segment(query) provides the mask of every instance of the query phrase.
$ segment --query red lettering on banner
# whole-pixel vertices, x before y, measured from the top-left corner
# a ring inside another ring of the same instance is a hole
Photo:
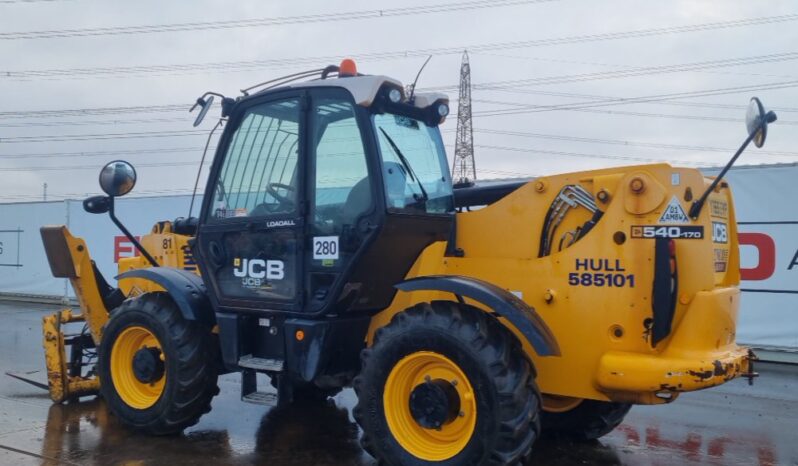
[[[759,258],[757,266],[753,268],[740,268],[741,280],[765,280],[771,277],[775,270],[776,253],[775,242],[769,235],[761,233],[738,233],[739,245],[750,245],[755,247],[758,251]]]
[[[140,255],[139,251],[135,248],[128,238],[124,236],[114,236],[114,263],[118,263],[121,258],[135,257]],[[140,237],[137,236],[136,239],[140,241]]]

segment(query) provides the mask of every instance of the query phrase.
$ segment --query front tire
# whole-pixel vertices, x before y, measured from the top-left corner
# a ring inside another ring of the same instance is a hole
[[[516,338],[496,320],[477,308],[446,301],[419,304],[395,316],[390,324],[377,332],[373,346],[362,353],[363,368],[353,384],[359,399],[353,414],[364,431],[362,445],[369,453],[385,464],[398,465],[430,465],[449,466],[466,464],[503,465],[517,463],[529,454],[540,431],[539,416],[540,396],[534,380],[534,370]]]
[[[209,411],[211,399],[218,393],[217,381],[216,354],[210,330],[196,322],[186,320],[166,293],[149,293],[126,301],[113,311],[104,329],[101,343],[98,350],[98,372],[102,395],[111,411],[126,425],[140,431],[155,435],[175,434],[198,422],[201,415]]]

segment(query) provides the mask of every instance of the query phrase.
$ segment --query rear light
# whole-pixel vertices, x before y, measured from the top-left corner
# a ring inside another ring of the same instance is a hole
[[[675,251],[675,240],[659,237],[654,240],[654,275],[652,295],[652,312],[651,343],[653,347],[670,334],[675,311],[678,288],[677,267]]]
[[[675,244],[675,240],[671,239],[668,244],[670,270],[671,276],[675,278],[676,273],[677,269],[676,270]]]

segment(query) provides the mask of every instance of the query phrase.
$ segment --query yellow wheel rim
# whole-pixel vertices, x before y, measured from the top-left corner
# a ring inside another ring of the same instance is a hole
[[[116,392],[122,400],[129,406],[136,409],[146,409],[154,405],[158,400],[163,392],[166,380],[165,371],[159,379],[149,383],[142,382],[136,377],[133,367],[134,358],[139,349],[152,348],[160,350],[160,359],[164,360],[161,344],[153,333],[144,327],[133,326],[125,329],[114,341],[111,352],[111,376]]]
[[[388,426],[393,436],[404,449],[417,458],[428,461],[442,461],[452,458],[462,451],[471,439],[475,429],[477,414],[475,393],[468,379],[460,368],[452,361],[441,354],[425,351],[420,351],[406,356],[393,367],[386,382],[383,397],[384,410]],[[438,429],[426,429],[417,423],[410,411],[410,397],[414,389],[427,381],[439,379],[450,382],[456,391],[460,401],[460,411],[458,416]]]

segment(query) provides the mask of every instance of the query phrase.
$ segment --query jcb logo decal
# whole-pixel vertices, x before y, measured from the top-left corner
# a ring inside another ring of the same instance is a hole
[[[271,280],[282,280],[285,275],[285,269],[284,262],[279,260],[246,259],[235,258],[233,272],[235,277],[244,278],[261,279],[265,278]]]

